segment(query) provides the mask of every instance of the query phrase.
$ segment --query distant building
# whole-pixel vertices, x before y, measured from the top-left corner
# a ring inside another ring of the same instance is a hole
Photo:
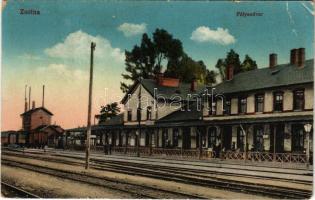
[[[23,129],[27,134],[26,139],[26,143],[30,146],[41,146],[45,145],[52,146],[58,146],[62,145],[60,144],[62,140],[63,130],[60,126],[54,125],[51,124],[51,119],[53,115],[51,112],[44,107],[41,107],[35,108],[35,104],[33,101],[33,104],[32,109],[28,110],[25,112],[21,114],[22,119]]]
[[[44,107],[44,85],[43,87],[43,102],[41,107],[35,107],[35,101],[32,102],[32,108],[28,107],[29,105],[26,98],[26,91],[25,94],[25,105],[24,112],[20,115],[22,119],[22,129],[18,131],[5,131],[1,132],[1,140],[2,145],[13,144],[17,144],[24,145],[32,147],[42,147],[46,145],[53,147],[59,147],[64,146],[62,142],[64,130],[60,126],[51,124],[51,120],[53,115],[54,114]]]

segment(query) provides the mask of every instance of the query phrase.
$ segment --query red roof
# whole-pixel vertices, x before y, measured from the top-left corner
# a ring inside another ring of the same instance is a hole
[[[50,115],[53,115],[50,111],[43,107],[37,107],[39,108],[35,108],[27,111],[21,114],[21,116],[28,114],[30,114],[39,110],[43,110],[44,111]]]

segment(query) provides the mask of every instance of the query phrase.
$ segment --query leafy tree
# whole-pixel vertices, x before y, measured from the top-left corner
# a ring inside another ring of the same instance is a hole
[[[237,74],[243,72],[252,70],[257,69],[257,65],[255,61],[248,55],[246,55],[243,62],[241,64],[239,57],[239,56],[232,48],[227,54],[226,58],[222,59],[218,59],[218,60],[215,67],[219,70],[219,73],[222,80],[225,80],[226,78],[225,74],[226,72],[226,68],[227,66],[232,65],[234,68],[234,74]]]
[[[206,85],[210,85],[211,87],[211,85],[216,83],[217,81],[216,82],[216,78],[218,74],[218,73],[213,70],[208,70],[207,68],[205,83]]]
[[[191,82],[195,77],[199,83],[206,84],[212,84],[216,82],[215,76],[218,75],[213,71],[209,71],[203,61],[196,61],[194,60],[186,54],[184,54],[181,59],[178,63],[177,65],[170,65],[168,66],[166,71],[165,72],[165,76],[176,78],[178,78],[184,82]]]
[[[153,41],[149,38],[147,34],[143,34],[140,46],[135,45],[131,51],[125,51],[125,59],[126,69],[127,74],[122,74],[123,78],[132,82],[133,82],[139,79],[139,77],[145,78],[149,78],[156,74],[161,72],[164,63],[168,64],[170,62],[174,63],[178,63],[179,60],[183,53],[183,50],[181,41],[175,38],[165,30],[161,29],[157,29],[153,34]],[[123,92],[127,92],[131,85],[126,84],[128,83],[121,82],[121,89]]]
[[[147,34],[143,34],[140,46],[135,45],[133,49],[130,51],[125,51],[125,65],[126,65],[125,69],[127,73],[128,74],[122,74],[123,78],[127,80],[129,80],[133,82],[141,77],[143,78],[147,78],[153,75],[155,66],[155,57],[156,59],[154,45],[150,38],[149,38]],[[123,92],[127,92],[129,87],[132,85],[125,83],[121,82],[121,89]]]
[[[241,70],[242,72],[247,71],[253,70],[258,68],[257,67],[256,61],[252,60],[252,59],[249,55],[245,55],[245,58],[242,64],[241,65]]]
[[[225,78],[226,73],[225,75],[225,68],[226,70],[225,65],[226,67],[225,63],[225,59],[218,59],[217,64],[216,62],[215,69],[216,67],[219,71],[220,76],[222,80],[225,80],[226,76]]]
[[[116,102],[108,104],[105,106],[101,106],[101,108],[99,118],[99,124],[103,123],[109,119],[110,119],[116,116],[120,113],[120,108],[118,107],[118,103]]]
[[[181,79],[184,82],[190,82],[194,76],[199,82],[205,84],[210,84],[215,83],[216,72],[207,70],[205,64],[201,61],[195,61],[184,52],[181,41],[177,39],[173,38],[173,36],[164,29],[156,29],[151,40],[147,34],[143,34],[140,45],[135,45],[131,51],[125,51],[125,60],[126,68],[125,66],[126,73],[122,74],[124,79],[132,83],[136,81],[141,77],[145,79],[152,78],[156,74],[162,72],[164,67],[166,77],[172,77]],[[125,94],[131,86],[124,82],[121,82],[121,89]]]
[[[237,54],[232,48],[227,54],[225,61],[225,65],[228,66],[232,65],[234,68],[234,74],[236,74],[240,72],[241,72],[241,63],[239,58],[239,54]]]

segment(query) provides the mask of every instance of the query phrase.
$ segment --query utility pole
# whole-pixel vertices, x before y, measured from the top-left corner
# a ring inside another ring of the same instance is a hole
[[[89,94],[88,111],[87,126],[86,143],[86,162],[85,169],[89,169],[89,165],[90,149],[90,145],[91,127],[91,115],[92,99],[92,95],[93,77],[93,53],[95,49],[96,45],[94,42],[91,42],[91,49],[90,66],[90,73],[89,90]]]
[[[138,121],[138,133],[136,140],[137,138],[137,157],[140,157],[139,147],[140,143],[141,133],[141,77],[139,77],[139,87],[138,102],[139,100],[138,105],[137,115]]]
[[[204,94],[201,94],[201,115],[200,119],[202,124],[203,125],[199,127],[199,130],[198,130],[198,126],[197,129],[198,132],[199,131],[199,137],[198,140],[199,138],[199,159],[202,159],[202,149],[203,148],[202,144],[203,146],[202,141],[202,135],[203,131],[205,128],[203,124],[203,118],[204,120],[203,115],[204,103],[203,99],[204,101],[203,97],[204,99]],[[198,104],[198,102],[196,103]],[[196,106],[198,107],[198,105]]]

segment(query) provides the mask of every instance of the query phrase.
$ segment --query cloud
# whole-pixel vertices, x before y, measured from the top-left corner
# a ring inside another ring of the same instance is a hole
[[[27,53],[24,54],[20,56],[19,57],[26,60],[41,60],[41,57],[31,54]]]
[[[122,32],[123,32],[123,34],[127,37],[129,37],[141,34],[147,31],[146,25],[145,23],[137,24],[128,23],[124,23],[120,25],[117,29]]]
[[[232,44],[236,42],[236,40],[233,35],[230,34],[228,29],[220,28],[219,26],[216,30],[212,30],[208,27],[202,26],[199,27],[193,31],[191,36],[190,39],[197,42],[208,42],[215,43],[223,45],[227,45]]]
[[[37,68],[37,73],[41,76],[47,77],[46,76],[52,77],[56,77],[59,79],[63,78],[62,79],[70,81],[76,80],[80,81],[81,80],[88,80],[88,73],[89,72],[78,69],[73,69],[66,65],[62,64],[50,64],[46,67],[41,67]]]
[[[63,42],[58,43],[51,47],[44,50],[44,52],[49,56],[55,58],[69,59],[73,59],[73,61],[83,61],[81,60],[89,61],[90,57],[90,45],[92,41],[96,43],[96,47],[94,55],[95,55],[95,60],[99,60],[105,63],[110,63],[115,62],[120,64],[124,62],[124,54],[121,49],[112,47],[110,41],[100,36],[93,36],[86,33],[80,30],[68,35]]]

